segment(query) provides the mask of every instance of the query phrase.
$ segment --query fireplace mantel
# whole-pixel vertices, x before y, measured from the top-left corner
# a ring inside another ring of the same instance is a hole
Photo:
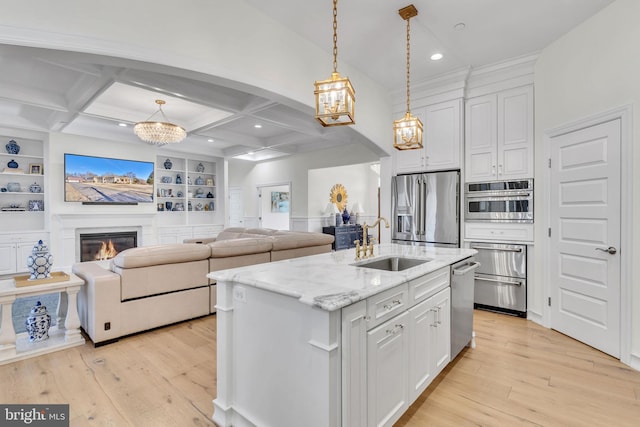
[[[79,260],[79,248],[78,237],[80,233],[89,232],[100,232],[120,230],[125,231],[138,231],[138,246],[147,246],[156,243],[154,228],[156,213],[144,213],[122,214],[114,213],[98,214],[94,213],[88,214],[60,214],[52,216],[52,222],[58,224],[62,240],[62,254],[58,254],[59,263],[68,268]]]

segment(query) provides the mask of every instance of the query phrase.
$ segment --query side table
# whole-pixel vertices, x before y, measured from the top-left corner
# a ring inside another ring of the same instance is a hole
[[[324,234],[332,234],[335,238],[334,242],[332,245],[332,249],[337,251],[338,250],[347,249],[355,247],[354,241],[359,239],[362,243],[362,225],[344,225],[338,227],[332,226],[323,228],[322,230]]]
[[[85,283],[82,279],[71,273],[69,280],[58,282],[22,287],[16,287],[13,279],[0,280],[0,306],[1,310],[0,323],[0,365],[66,348],[81,345],[85,343],[80,330],[80,321],[77,306],[77,294]],[[30,343],[28,339],[28,332],[16,334],[13,326],[12,315],[12,306],[16,298],[46,294],[60,292],[59,304],[56,312],[57,324],[49,329],[49,338],[43,341]]]

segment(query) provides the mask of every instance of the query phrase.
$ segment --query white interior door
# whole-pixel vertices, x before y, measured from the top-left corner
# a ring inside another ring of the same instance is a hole
[[[290,184],[258,187],[259,200],[258,204],[260,208],[259,219],[260,223],[260,227],[281,230],[290,230]]]
[[[243,192],[241,188],[236,187],[232,188],[230,186],[229,191],[229,227],[240,227],[244,226]]]
[[[621,146],[620,119],[608,122],[558,136],[551,139],[550,207],[551,241],[550,259],[551,279],[551,327],[615,357],[620,357],[620,277],[621,269],[619,251],[621,238],[620,219],[621,211],[620,194]]]

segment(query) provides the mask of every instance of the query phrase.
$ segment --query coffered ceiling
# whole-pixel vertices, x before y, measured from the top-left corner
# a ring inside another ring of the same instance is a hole
[[[375,150],[375,146],[348,127],[322,128],[312,117],[314,111],[308,106],[284,100],[279,96],[260,93],[214,77],[151,64],[85,54],[5,45],[0,45],[0,127],[62,132],[141,144],[131,129],[134,123],[149,118],[157,109],[154,99],[163,99],[168,102],[163,109],[169,120],[185,127],[188,132],[187,140],[171,148],[228,157],[251,152],[254,160],[315,150],[345,143],[365,143]],[[411,21],[412,85],[466,67],[476,67],[541,50],[550,43],[609,4],[613,0],[415,0],[419,15]],[[397,1],[345,0],[338,4],[339,64],[344,62],[366,74],[393,93],[401,93],[405,84],[405,24],[396,11],[410,3]],[[263,0],[245,0],[252,6],[330,53],[332,48],[331,1]],[[326,75],[309,76],[310,85],[314,80],[326,78],[331,70],[328,62]],[[445,56],[438,62],[431,61],[428,56],[437,51]]]

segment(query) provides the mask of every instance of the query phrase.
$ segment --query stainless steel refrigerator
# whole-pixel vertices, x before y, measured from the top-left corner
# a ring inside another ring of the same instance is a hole
[[[459,207],[460,181],[460,173],[458,170],[394,176],[392,180],[392,239],[393,243],[452,247],[459,247],[460,243]]]

